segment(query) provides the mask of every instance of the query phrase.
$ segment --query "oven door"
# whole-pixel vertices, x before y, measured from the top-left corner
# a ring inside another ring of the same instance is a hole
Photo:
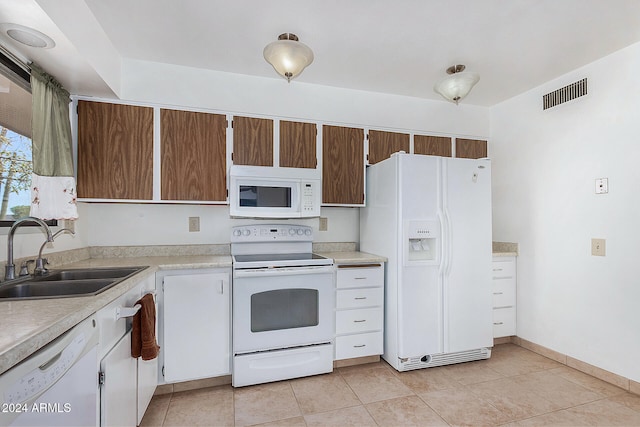
[[[233,349],[236,354],[331,342],[334,334],[334,266],[309,266],[307,267],[234,270],[233,287]]]

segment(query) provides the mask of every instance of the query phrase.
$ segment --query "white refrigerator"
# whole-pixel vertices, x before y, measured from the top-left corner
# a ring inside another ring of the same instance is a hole
[[[491,213],[491,164],[489,159],[464,159],[396,153],[388,159],[367,168],[367,202],[360,214],[360,250],[387,257],[385,292],[384,360],[399,371],[403,371],[489,358],[493,344],[491,276],[492,246]]]

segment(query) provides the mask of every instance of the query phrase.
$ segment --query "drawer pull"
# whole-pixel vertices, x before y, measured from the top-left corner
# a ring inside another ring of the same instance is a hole
[[[364,280],[368,278],[366,277],[356,277],[353,279],[358,280]]]
[[[501,268],[494,268],[493,271],[503,271],[503,269]]]
[[[497,326],[498,325],[502,325],[505,323],[503,322],[494,322],[493,324]]]
[[[366,297],[354,297],[355,300],[365,300],[368,298]]]
[[[503,292],[494,292],[493,295],[503,295]]]
[[[354,323],[361,323],[366,322],[366,319],[362,319],[364,320],[354,320]]]
[[[353,345],[354,348],[362,348],[367,346],[364,344],[360,344],[362,345]]]

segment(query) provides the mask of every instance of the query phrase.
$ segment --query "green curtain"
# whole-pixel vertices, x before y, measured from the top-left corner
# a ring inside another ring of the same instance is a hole
[[[70,177],[74,175],[71,130],[69,112],[70,95],[55,78],[43,71],[38,65],[31,63],[32,113],[32,144],[33,172],[38,175],[45,176]]]

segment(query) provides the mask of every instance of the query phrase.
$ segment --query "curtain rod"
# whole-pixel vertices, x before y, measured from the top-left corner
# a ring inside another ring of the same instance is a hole
[[[10,59],[13,62],[18,66],[28,73],[32,72],[30,66],[23,61],[10,51],[2,45],[0,43],[0,52]]]

